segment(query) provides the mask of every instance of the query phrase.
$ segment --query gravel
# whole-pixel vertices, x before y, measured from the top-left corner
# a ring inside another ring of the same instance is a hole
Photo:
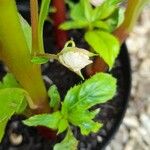
[[[130,35],[126,42],[128,47],[131,58],[132,72],[132,87],[131,96],[128,109],[122,124],[118,132],[115,136],[113,140],[111,142],[106,148],[106,150],[150,150],[150,6],[147,6],[142,13],[140,18],[132,33]]]

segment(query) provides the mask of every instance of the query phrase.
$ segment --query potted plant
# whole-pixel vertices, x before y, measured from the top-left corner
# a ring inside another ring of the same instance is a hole
[[[29,128],[30,131],[35,130],[32,126],[36,127],[41,136],[49,138],[50,147],[46,148],[42,147],[38,147],[34,148],[34,144],[29,148],[25,148],[21,147],[20,149],[47,149],[51,148],[55,150],[63,149],[68,150],[82,149],[82,145],[87,139],[88,135],[98,138],[98,134],[101,129],[105,128],[105,124],[103,125],[101,114],[101,105],[112,99],[117,93],[117,80],[110,74],[113,70],[114,63],[119,54],[120,47],[132,29],[142,9],[149,0],[129,0],[125,10],[120,5],[124,0],[81,0],[77,1],[69,0],[53,0],[50,6],[51,0],[30,0],[30,18],[31,26],[17,10],[17,6],[15,0],[0,0],[0,58],[7,73],[0,83],[0,140],[6,144],[3,138],[7,124],[12,116],[17,114],[21,114],[26,117],[21,121],[23,128]],[[48,37],[55,35],[50,43],[49,51],[45,53],[44,37],[46,32],[50,29],[53,23],[52,29]],[[16,134],[12,134],[12,130],[8,130],[11,135],[9,138],[16,145],[26,139]],[[97,142],[86,147],[88,149],[99,149]],[[42,75],[42,70],[49,70],[45,79],[45,84]],[[50,22],[47,30],[44,25],[46,18]],[[43,65],[41,70],[41,64],[49,63],[49,66]],[[69,80],[65,77],[69,75]],[[50,80],[46,77],[50,75]],[[35,136],[39,136],[36,131]],[[2,147],[4,150],[9,148]],[[65,84],[60,81],[64,80]],[[54,53],[51,49],[55,49]],[[55,68],[58,68],[57,73]],[[70,78],[72,81],[70,84]],[[96,140],[94,138],[92,142]],[[68,32],[64,30],[69,30]],[[39,8],[40,1],[40,10]]]

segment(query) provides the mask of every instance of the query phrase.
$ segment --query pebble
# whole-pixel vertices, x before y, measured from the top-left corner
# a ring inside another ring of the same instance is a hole
[[[122,150],[123,148],[123,147],[122,143],[118,142],[119,141],[114,141],[111,145],[112,150]]]
[[[150,146],[150,136],[147,131],[144,127],[140,127],[138,130],[140,135],[138,136],[141,136],[143,140],[146,144]]]
[[[11,133],[9,138],[11,143],[11,144],[16,146],[21,144],[23,140],[23,136],[21,134]]]
[[[141,64],[139,70],[140,75],[143,77],[148,77],[150,80],[150,58],[146,58]]]
[[[148,116],[145,114],[141,114],[140,116],[140,120],[143,126],[147,131],[150,137],[150,116]]]
[[[124,122],[125,125],[129,128],[138,128],[139,126],[139,122],[137,118],[138,117],[132,116],[127,116],[129,117],[125,117],[123,122]]]
[[[123,123],[120,127],[120,131],[119,129],[120,132],[117,133],[115,139],[120,143],[126,143],[128,140],[129,136],[128,131],[124,124]]]

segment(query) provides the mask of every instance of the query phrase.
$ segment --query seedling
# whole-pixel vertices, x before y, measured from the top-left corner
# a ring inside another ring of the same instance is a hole
[[[102,128],[102,123],[94,120],[95,116],[100,113],[100,109],[92,110],[93,106],[104,103],[113,98],[116,93],[116,79],[107,73],[98,73],[86,80],[82,80],[84,77],[80,71],[88,65],[93,63],[92,57],[94,57],[98,55],[104,59],[111,69],[119,52],[120,46],[123,40],[131,30],[141,10],[148,0],[129,0],[124,19],[123,11],[118,5],[123,1],[119,0],[105,0],[100,3],[90,3],[89,0],[80,0],[77,4],[67,1],[70,7],[70,16],[71,20],[63,23],[60,28],[65,30],[76,29],[85,29],[84,39],[90,46],[88,51],[83,48],[78,48],[75,44],[73,40],[67,42],[59,53],[55,54],[46,54],[44,50],[43,37],[43,30],[44,22],[48,16],[49,8],[51,0],[42,0],[40,9],[38,9],[38,0],[30,0],[31,27],[27,22],[17,11],[15,0],[0,0],[0,58],[5,66],[8,68],[8,72],[0,83],[0,140],[2,140],[7,123],[14,114],[24,114],[28,119],[24,120],[23,123],[29,126],[44,126],[56,131],[56,134],[61,134],[62,132],[65,136],[64,140],[54,146],[54,150],[58,150],[62,149],[67,150],[73,150],[77,149],[78,142],[72,131],[72,127],[78,127],[82,135],[88,135],[92,132],[96,133]],[[82,82],[81,83],[70,88],[64,99],[62,99],[55,85],[50,86],[47,92],[41,73],[41,68],[40,64],[47,63],[50,59],[54,59],[81,77]],[[65,36],[67,35],[63,32]]]

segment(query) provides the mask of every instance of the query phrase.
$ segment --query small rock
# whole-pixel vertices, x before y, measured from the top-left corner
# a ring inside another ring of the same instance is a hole
[[[111,143],[110,147],[111,145],[112,150],[123,150],[123,146],[122,143],[121,143],[116,140],[115,140]]]
[[[21,134],[11,133],[9,137],[9,139],[11,143],[11,144],[16,146],[21,144],[23,140],[23,136]]]
[[[150,117],[149,117],[145,114],[141,114],[140,116],[140,120],[143,126],[147,131],[150,137]]]
[[[147,113],[150,117],[150,105],[148,105],[146,107]],[[149,103],[150,104],[150,100]]]
[[[137,117],[133,116],[127,116],[129,117],[125,117],[123,122],[124,122],[125,125],[129,128],[138,128],[139,127],[139,123]]]
[[[150,60],[148,57],[146,60],[145,58],[140,67],[140,71],[139,72],[142,77],[149,77],[150,78],[149,74],[150,76]]]
[[[150,136],[147,131],[144,127],[140,127],[138,130],[140,135],[141,135],[142,138],[145,143],[146,141],[146,144],[150,146]]]
[[[108,146],[104,149],[107,150],[112,150],[111,146]]]
[[[126,145],[124,149],[125,150],[135,150],[133,149],[134,145],[134,140],[130,140]]]
[[[116,134],[115,140],[116,140],[120,143],[124,144],[128,141],[129,137],[129,134],[126,127],[124,126],[126,125],[121,125],[119,132]]]
[[[100,144],[102,141],[102,137],[101,136],[97,136],[97,140]]]

